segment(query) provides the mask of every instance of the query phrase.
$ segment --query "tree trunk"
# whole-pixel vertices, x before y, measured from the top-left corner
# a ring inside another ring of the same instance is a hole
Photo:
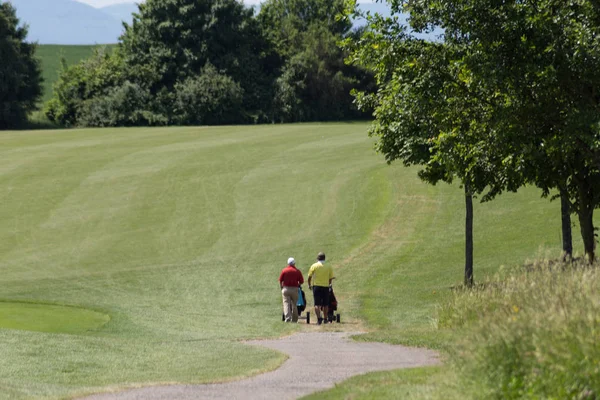
[[[472,287],[474,282],[473,275],[473,198],[470,192],[467,184],[465,184],[466,219],[465,230],[465,267],[464,284],[468,287]]]
[[[585,254],[590,264],[593,264],[595,260],[595,234],[593,222],[593,212],[594,208],[593,191],[589,184],[584,179],[578,183],[579,191],[579,205],[578,214],[581,233],[584,245]]]
[[[562,238],[563,253],[562,257],[563,261],[570,260],[572,259],[573,248],[572,243],[572,233],[571,224],[570,207],[570,203],[567,191],[564,189],[560,189],[561,205]]]

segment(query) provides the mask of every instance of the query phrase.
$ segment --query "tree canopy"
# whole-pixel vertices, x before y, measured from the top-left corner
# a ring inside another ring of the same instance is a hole
[[[42,81],[40,63],[35,57],[35,44],[27,42],[27,26],[20,25],[15,9],[9,2],[2,2],[0,6],[0,61],[0,109],[0,129],[6,129],[19,126],[27,120],[28,113],[36,109],[39,100],[42,94]]]
[[[350,21],[340,17],[344,10],[344,0],[268,0],[262,4],[258,17],[265,36],[277,51],[281,61],[280,73],[276,83],[276,120],[283,122],[287,121],[336,120],[364,118],[367,113],[361,113],[353,103],[353,99],[350,93],[353,88],[369,91],[374,90],[374,83],[370,73],[362,69],[346,65],[344,61],[347,54],[339,45],[340,41],[352,34]]]
[[[597,66],[600,59],[600,7],[592,0],[530,0],[493,3],[481,0],[450,1],[446,0],[388,0],[394,12],[409,12],[411,28],[418,33],[441,27],[444,31],[443,42],[431,43],[417,40],[407,35],[394,19],[371,18],[369,30],[355,46],[352,61],[369,63],[378,72],[378,83],[383,86],[376,95],[358,97],[359,102],[376,106],[376,122],[372,132],[380,137],[379,148],[390,162],[395,159],[424,165],[423,177],[435,183],[441,168],[443,180],[447,180],[449,172],[458,177],[475,192],[485,191],[484,201],[505,190],[514,190],[526,183],[537,184],[546,196],[556,189],[567,195],[573,210],[578,213],[586,254],[594,261],[594,241],[593,212],[600,200],[599,174],[600,70]]]
[[[261,34],[258,22],[253,16],[253,10],[236,0],[151,0],[140,4],[139,13],[135,14],[132,24],[126,27],[121,44],[124,60],[133,78],[140,76],[139,83],[149,87],[151,93],[155,94],[165,90],[171,90],[178,84],[200,73],[208,63],[238,83],[243,90],[245,112],[251,113],[265,107],[272,95],[268,87],[273,74],[269,67],[269,58],[271,51]]]
[[[411,0],[406,3],[416,29],[429,29],[436,24],[445,28],[445,42],[465,49],[465,55],[461,61],[488,95],[503,99],[495,109],[499,117],[496,121],[499,142],[505,144],[496,150],[526,166],[521,170],[524,178],[542,188],[546,194],[555,189],[562,189],[568,194],[574,211],[578,214],[585,251],[591,262],[595,257],[595,241],[592,211],[600,205],[600,129],[600,68],[600,5],[594,0],[536,1],[532,0],[504,2],[490,6],[489,2],[472,0],[458,2],[426,0]]]
[[[312,0],[307,3],[283,0],[268,0],[257,16],[239,0],[149,0],[140,5],[131,25],[127,25],[120,43],[111,54],[101,51],[78,65],[65,68],[55,88],[55,95],[46,108],[46,113],[51,120],[67,125],[106,126],[176,124],[225,124],[353,119],[364,116],[354,105],[350,92],[353,87],[369,88],[373,81],[366,71],[344,64],[345,53],[337,44],[350,30],[350,23],[336,16],[343,6],[343,1]]]

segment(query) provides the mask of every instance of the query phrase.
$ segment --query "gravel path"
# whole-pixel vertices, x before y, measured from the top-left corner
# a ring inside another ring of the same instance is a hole
[[[439,362],[436,353],[430,350],[410,348],[379,343],[366,343],[352,341],[349,337],[354,333],[342,332],[320,332],[316,333],[301,333],[275,340],[261,340],[245,342],[251,345],[260,346],[280,351],[289,355],[289,358],[279,369],[247,379],[219,384],[158,386],[141,388],[117,393],[110,393],[91,396],[85,399],[91,400],[110,399],[178,400],[193,399],[275,399],[293,399],[325,389],[330,388],[352,376],[375,371],[433,365]]]

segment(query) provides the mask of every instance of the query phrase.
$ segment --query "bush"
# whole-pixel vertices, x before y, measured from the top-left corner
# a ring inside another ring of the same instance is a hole
[[[212,125],[238,123],[243,121],[242,113],[243,89],[228,76],[219,73],[213,65],[207,64],[198,77],[191,77],[182,82],[175,85],[176,96],[175,107],[175,121],[182,125]]]
[[[124,83],[123,60],[118,52],[112,53],[107,52],[105,48],[95,49],[91,58],[72,66],[67,67],[64,59],[61,73],[58,80],[54,86],[54,97],[46,104],[45,113],[50,121],[66,127],[82,124],[79,120],[84,109],[84,103],[89,100],[106,96],[114,88],[120,87]]]
[[[130,71],[125,65],[119,49],[110,54],[101,49],[96,51],[91,58],[71,67],[63,66],[63,70],[55,86],[54,97],[46,104],[45,113],[49,120],[64,126],[90,126],[97,127],[120,126],[145,126],[166,125],[172,123],[184,125],[237,123],[245,122],[243,109],[244,92],[240,85],[230,77],[221,73],[211,64],[207,64],[197,76],[189,77],[175,84],[173,89],[163,87],[152,92],[144,82],[153,80],[147,78],[147,71],[141,68]]]
[[[151,111],[151,97],[149,92],[136,84],[127,81],[121,86],[116,88],[110,89],[108,95],[100,97],[95,97],[84,102],[80,111],[78,122],[80,126],[96,127],[119,126],[141,126],[164,125],[168,125],[168,118],[161,114],[157,114]]]
[[[442,327],[465,328],[465,339],[452,354],[453,361],[460,372],[462,385],[475,398],[518,399],[596,399],[600,397],[600,285],[600,271],[581,267],[537,265],[529,270],[512,272],[505,278],[495,282],[491,281],[474,290],[458,292],[450,303],[441,309],[439,324]]]

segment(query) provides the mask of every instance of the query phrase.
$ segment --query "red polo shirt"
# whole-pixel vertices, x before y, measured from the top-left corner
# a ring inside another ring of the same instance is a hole
[[[296,267],[288,265],[287,267],[283,269],[281,273],[278,281],[283,283],[283,286],[292,287],[298,287],[305,282],[302,274]]]

